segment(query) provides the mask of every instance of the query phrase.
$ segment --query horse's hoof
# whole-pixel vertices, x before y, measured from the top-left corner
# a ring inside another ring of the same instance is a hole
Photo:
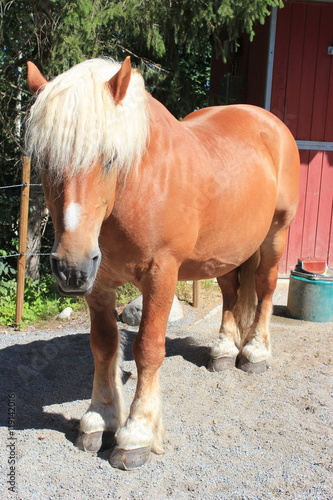
[[[128,471],[133,470],[144,465],[149,461],[151,448],[149,447],[144,447],[135,449],[131,449],[127,450],[116,447],[112,452],[110,456],[109,461],[112,467]]]
[[[83,432],[80,432],[75,442],[75,446],[81,450],[93,453],[110,449],[115,445],[115,436],[114,432],[108,431],[100,431],[96,432],[87,434]]]
[[[208,364],[207,369],[212,372],[218,372],[223,371],[234,368],[235,367],[236,359],[235,357],[221,357],[219,358],[211,358]]]
[[[245,372],[249,374],[261,374],[265,372],[267,368],[267,364],[266,361],[256,362],[258,363],[253,363],[249,361],[244,357],[246,356],[240,356],[238,360],[237,361],[237,368],[238,368]]]

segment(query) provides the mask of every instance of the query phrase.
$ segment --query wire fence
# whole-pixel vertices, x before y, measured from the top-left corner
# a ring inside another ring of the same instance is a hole
[[[5,186],[0,186],[0,189],[8,189],[22,187],[40,186],[41,188],[42,184],[38,184],[22,183],[24,184],[20,184]]]
[[[36,256],[49,256],[52,254],[48,253],[31,253],[19,252],[21,253],[17,253],[2,255],[0,255],[0,259],[14,258],[18,257],[27,256],[25,257]],[[16,184],[12,185],[0,186],[0,190],[10,189],[15,188],[38,187],[42,187],[42,183],[28,183],[24,182],[26,183]]]
[[[50,253],[28,253],[23,252],[19,253],[0,256],[0,259],[6,259],[12,257],[18,257],[27,256],[25,257],[34,256],[49,256],[52,254]]]
[[[34,256],[50,255],[49,253],[39,252],[29,252],[27,248],[27,240],[29,211],[30,187],[40,187],[43,185],[39,183],[31,183],[31,178],[30,174],[31,170],[31,162],[29,157],[23,156],[22,159],[22,182],[19,184],[15,184],[0,186],[0,190],[16,189],[20,187],[19,229],[18,234],[19,238],[18,247],[18,251],[6,255],[0,255],[1,261],[12,258],[17,258],[16,293],[16,314],[15,323],[18,324],[22,321],[24,302],[25,276],[26,270],[27,257]],[[6,253],[5,251],[1,251],[2,254]]]

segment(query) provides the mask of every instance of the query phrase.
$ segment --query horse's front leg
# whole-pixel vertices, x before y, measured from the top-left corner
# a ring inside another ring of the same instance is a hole
[[[136,391],[131,407],[129,416],[125,424],[117,433],[117,446],[110,456],[110,462],[112,466],[126,470],[130,470],[140,466],[147,462],[151,451],[158,453],[163,453],[163,447],[164,427],[162,421],[162,415],[159,380],[159,369],[165,356],[165,337],[167,322],[175,291],[178,269],[176,263],[172,261],[171,263],[155,264],[148,274],[144,276],[140,282],[140,286],[143,296],[143,313],[139,330],[133,345],[133,353],[137,368],[138,375]]]
[[[121,356],[120,340],[116,320],[114,315],[115,305],[115,292],[97,291],[86,299],[90,308],[91,324],[90,343],[94,358],[94,366],[95,364],[93,388],[90,407],[82,418],[80,424],[80,432],[75,445],[86,451],[96,452],[100,450],[103,444],[103,448],[111,448],[114,443],[114,436],[117,430],[124,422],[124,410],[123,406],[121,372],[120,368]]]

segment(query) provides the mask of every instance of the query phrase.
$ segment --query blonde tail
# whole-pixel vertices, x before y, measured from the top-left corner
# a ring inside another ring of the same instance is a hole
[[[255,279],[255,274],[260,262],[260,247],[251,257],[240,266],[239,271],[239,281],[240,285],[238,291],[238,296],[236,304],[234,308],[234,316],[240,335],[241,345],[243,345],[254,319],[257,305],[257,299]]]

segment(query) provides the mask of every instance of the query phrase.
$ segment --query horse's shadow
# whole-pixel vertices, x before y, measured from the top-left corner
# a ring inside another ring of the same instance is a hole
[[[64,432],[69,441],[74,441],[78,430],[79,419],[66,419],[62,413],[47,413],[43,407],[75,401],[90,399],[93,379],[93,359],[89,344],[89,334],[80,333],[56,337],[49,340],[39,340],[24,344],[18,344],[4,348],[0,352],[0,363],[2,374],[2,381],[0,421],[0,426],[8,427],[8,396],[15,394],[15,429],[49,429]],[[188,361],[199,366],[205,365],[208,359],[209,349],[203,346],[196,345],[192,338],[177,338],[171,339],[167,337],[166,344],[166,356],[180,355]],[[129,361],[133,359],[132,352],[132,345],[136,332],[121,330],[125,340],[124,347],[124,360]],[[124,384],[129,379],[130,373],[124,371],[123,380]]]

